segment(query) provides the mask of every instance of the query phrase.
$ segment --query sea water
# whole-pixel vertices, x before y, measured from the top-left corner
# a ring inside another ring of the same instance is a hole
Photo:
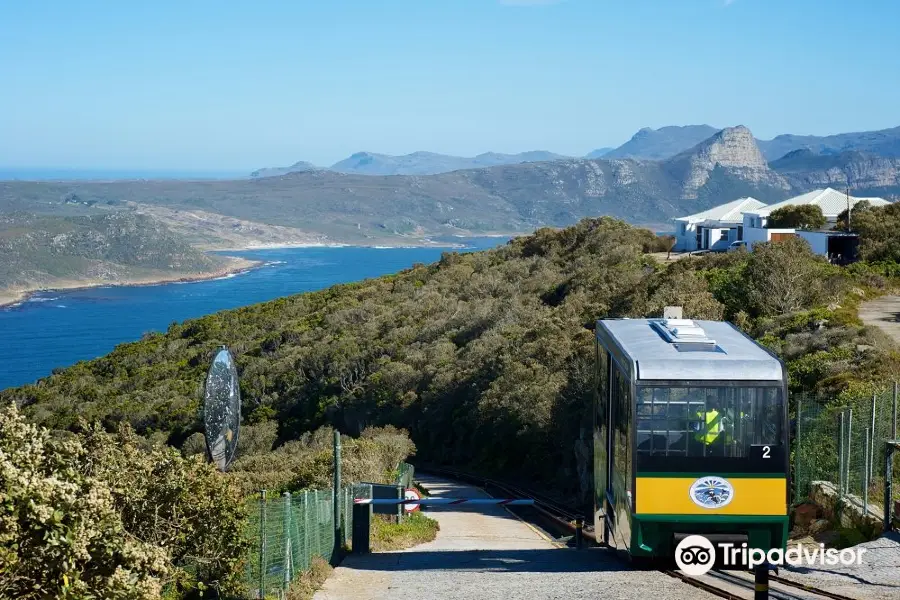
[[[222,310],[244,306],[306,291],[318,290],[334,284],[355,281],[399,271],[418,263],[429,263],[438,260],[443,252],[454,249],[446,247],[392,248],[338,247],[313,247],[232,252],[226,254],[263,262],[265,266],[215,280],[147,286],[126,286],[37,293],[20,305],[0,310],[0,389],[29,383],[50,374],[54,369],[104,355],[120,343],[139,339],[145,333],[165,330],[171,324]],[[507,242],[506,238],[454,239],[465,246],[463,252],[488,248]]]

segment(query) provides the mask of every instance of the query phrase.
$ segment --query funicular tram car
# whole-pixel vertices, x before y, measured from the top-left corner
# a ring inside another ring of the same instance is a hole
[[[680,319],[617,319],[597,321],[594,435],[595,527],[596,538],[638,560],[673,557],[678,542],[688,535],[701,534],[714,542],[728,542],[766,550],[785,547],[788,531],[787,373],[781,360],[729,323]]]

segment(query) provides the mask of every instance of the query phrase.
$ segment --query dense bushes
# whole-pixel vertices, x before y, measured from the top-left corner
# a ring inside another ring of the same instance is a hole
[[[861,202],[852,210],[851,221],[852,229],[860,234],[860,254],[863,259],[869,261],[888,261],[894,263],[900,263],[900,202],[881,207],[871,207]]]
[[[232,465],[231,474],[248,494],[261,489],[272,492],[291,491],[303,489],[328,489],[332,484],[333,446],[333,428],[323,427],[314,432],[302,434],[297,440],[288,442],[273,451],[259,449],[253,452],[246,452]],[[397,465],[415,452],[415,447],[406,432],[392,427],[365,429],[357,439],[342,435],[342,475],[345,481],[392,482]]]
[[[772,211],[769,216],[767,223],[767,228],[817,229],[820,229],[826,225],[826,219],[822,211],[820,206],[813,204],[806,204],[804,205],[789,205]]]
[[[126,428],[114,436],[91,428],[84,433],[53,437],[44,429],[27,423],[13,405],[0,410],[0,597],[30,599],[56,598],[79,599],[154,599],[165,590],[168,597],[179,598],[213,587],[225,592],[238,590],[239,565],[245,553],[243,504],[233,485],[202,460],[185,460],[171,448],[150,447]]]
[[[871,288],[888,285],[885,275],[829,266],[799,239],[759,246],[755,251],[685,258],[665,266],[648,255],[654,235],[610,218],[588,219],[562,231],[543,229],[491,251],[468,254],[446,253],[439,262],[392,275],[212,315],[170,327],[167,333],[120,346],[106,357],[71,367],[33,386],[0,392],[0,397],[19,402],[34,420],[66,429],[81,415],[113,427],[125,419],[143,434],[163,435],[187,453],[203,451],[198,432],[199,386],[210,359],[220,344],[228,344],[237,359],[248,434],[242,441],[259,449],[241,457],[234,468],[243,485],[278,488],[319,483],[311,473],[326,472],[327,452],[305,433],[330,424],[354,436],[370,427],[391,424],[408,428],[422,459],[553,481],[570,483],[591,470],[582,464],[591,438],[592,328],[597,317],[659,315],[666,304],[684,305],[687,317],[729,318],[795,363],[791,382],[795,390],[813,385],[839,391],[857,380],[874,380],[892,375],[896,362],[888,347],[854,320],[854,301]],[[815,319],[801,314],[827,310]]]

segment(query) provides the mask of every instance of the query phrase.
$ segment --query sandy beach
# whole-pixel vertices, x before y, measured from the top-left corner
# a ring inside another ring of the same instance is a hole
[[[77,280],[59,279],[53,280],[44,285],[17,289],[0,290],[0,308],[19,304],[27,300],[30,295],[37,292],[71,290],[99,287],[124,286],[148,286],[179,282],[192,282],[209,280],[247,271],[262,265],[262,262],[233,257],[227,257],[228,263],[217,270],[205,273],[176,273],[166,274],[162,272],[144,277],[127,277],[117,281],[101,280]]]

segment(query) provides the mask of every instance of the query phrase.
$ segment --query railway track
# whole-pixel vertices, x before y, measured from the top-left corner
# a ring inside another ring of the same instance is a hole
[[[545,495],[513,484],[452,469],[422,467],[425,471],[477,485],[489,492],[493,490],[511,498],[532,498],[535,502],[534,507],[519,507],[514,512],[521,516],[530,509],[543,518],[536,524],[556,537],[571,537],[575,534],[576,522],[585,517],[575,509]],[[716,596],[730,600],[753,600],[755,590],[754,576],[751,572],[714,570],[701,577],[692,577],[674,569],[660,569],[663,573]],[[796,582],[770,573],[769,580],[769,597],[773,600],[858,600],[853,598]],[[586,542],[600,546],[593,533],[592,527],[584,527],[582,534]],[[555,535],[563,532],[562,536]]]

